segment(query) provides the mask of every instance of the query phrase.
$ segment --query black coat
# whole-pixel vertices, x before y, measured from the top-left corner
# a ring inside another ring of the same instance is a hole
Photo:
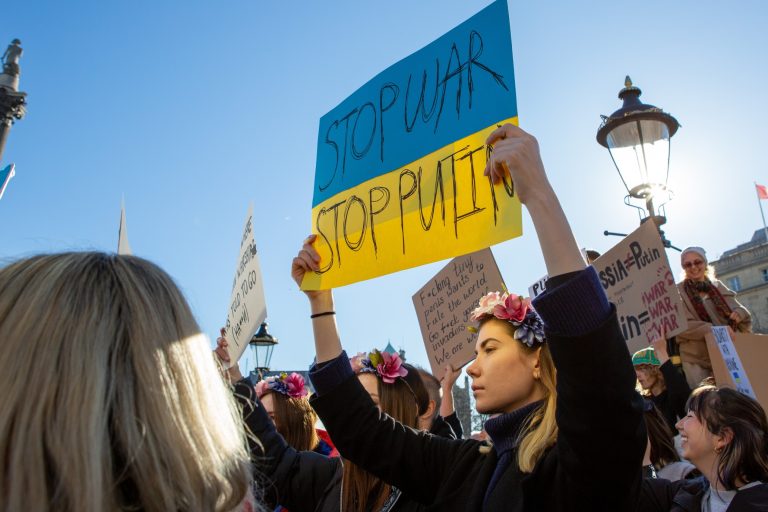
[[[444,418],[438,415],[435,419],[429,432],[434,435],[450,439],[457,439],[458,437],[455,432],[451,424],[447,422]]]
[[[264,499],[271,506],[281,505],[291,512],[339,512],[343,471],[341,458],[330,458],[311,451],[298,451],[289,446],[275,428],[273,423],[259,401],[249,380],[244,379],[235,384],[235,394],[243,410],[245,423],[258,440],[249,439],[257,480],[264,490]],[[391,510],[395,512],[407,512],[424,510],[422,506],[401,495]]]
[[[646,479],[643,484],[640,506],[637,512],[699,512],[704,495],[708,487],[707,481],[703,477],[693,480],[682,480],[674,482],[661,479]],[[768,484],[764,483],[738,492],[729,506],[726,512],[764,512],[768,510]]]
[[[635,377],[629,354],[619,328],[614,309],[609,318],[592,332],[576,338],[548,333],[549,344],[558,372],[557,420],[559,428],[557,443],[538,462],[531,474],[521,474],[515,463],[511,464],[488,497],[484,511],[622,511],[635,509],[641,486],[641,463],[647,440],[642,415],[642,400],[634,389]],[[484,497],[497,463],[496,453],[475,440],[451,440],[417,432],[380,413],[356,378],[348,378],[328,393],[313,397],[311,401],[340,452],[347,458],[436,511],[473,511],[483,509]]]
[[[663,415],[674,435],[677,433],[676,425],[677,421],[677,417],[683,418],[687,413],[685,406],[691,393],[691,390],[685,378],[671,361],[667,361],[659,367],[661,372],[664,377],[666,390],[656,396],[651,396],[650,398]]]

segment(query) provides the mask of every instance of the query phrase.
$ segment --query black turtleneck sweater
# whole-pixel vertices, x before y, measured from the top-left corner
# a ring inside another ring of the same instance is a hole
[[[498,458],[497,464],[488,486],[484,502],[495,487],[501,476],[515,459],[521,431],[526,425],[528,417],[543,404],[543,401],[537,401],[522,407],[510,413],[503,414],[490,419],[485,423],[484,427],[492,441]],[[516,486],[521,482],[516,479]]]

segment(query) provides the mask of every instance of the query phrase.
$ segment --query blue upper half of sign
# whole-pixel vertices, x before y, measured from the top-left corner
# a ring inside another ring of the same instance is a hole
[[[502,120],[517,116],[517,111],[509,18],[506,0],[497,0],[482,11],[425,47],[382,72],[355,92],[320,120],[313,201],[313,207],[340,192],[380,175],[400,168],[453,142]]]

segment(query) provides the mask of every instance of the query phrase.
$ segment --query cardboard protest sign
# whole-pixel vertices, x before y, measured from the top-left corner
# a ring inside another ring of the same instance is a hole
[[[728,336],[727,329],[723,327],[714,327],[713,331],[722,330],[720,335],[714,332],[705,336],[707,346],[715,380],[717,385],[730,387],[757,399],[764,408],[768,408],[768,372],[765,372],[765,362],[768,358],[768,336],[750,333],[735,333],[732,338]],[[724,337],[722,331],[726,332]]]
[[[470,315],[481,297],[491,291],[502,291],[504,287],[502,278],[490,248],[455,258],[418,291],[412,297],[421,329],[432,372],[436,376],[442,375],[444,367],[449,363],[456,370],[474,359],[475,334],[467,330]]]
[[[667,338],[687,330],[687,321],[665,250],[655,225],[651,222],[645,222],[640,227],[591,264],[597,271],[602,285],[610,301],[616,305],[621,330],[631,353],[649,345],[653,339],[665,333]]]
[[[305,275],[303,289],[332,288],[474,251],[522,234],[520,205],[511,181],[494,185],[483,173],[489,151],[484,139],[499,125],[509,122],[518,124],[507,0],[499,0],[435,41],[377,75],[320,120],[311,224],[318,237],[315,245],[321,257],[321,270]]]
[[[541,278],[535,283],[531,285],[528,289],[529,297],[532,299],[542,294],[546,289],[546,282],[548,278],[548,274]]]
[[[231,364],[235,365],[243,353],[253,335],[266,317],[266,304],[256,245],[254,238],[252,222],[253,206],[250,204],[244,227],[230,301],[226,327]]]

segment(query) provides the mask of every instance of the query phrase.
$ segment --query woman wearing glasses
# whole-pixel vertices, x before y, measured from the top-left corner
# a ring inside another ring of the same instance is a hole
[[[677,285],[686,311],[689,330],[677,336],[681,359],[688,383],[693,388],[697,387],[702,380],[712,375],[712,369],[704,338],[712,326],[729,326],[735,332],[751,332],[751,316],[747,309],[736,300],[735,293],[714,277],[714,270],[708,263],[705,250],[700,247],[688,247],[682,252],[681,262],[686,278]]]

